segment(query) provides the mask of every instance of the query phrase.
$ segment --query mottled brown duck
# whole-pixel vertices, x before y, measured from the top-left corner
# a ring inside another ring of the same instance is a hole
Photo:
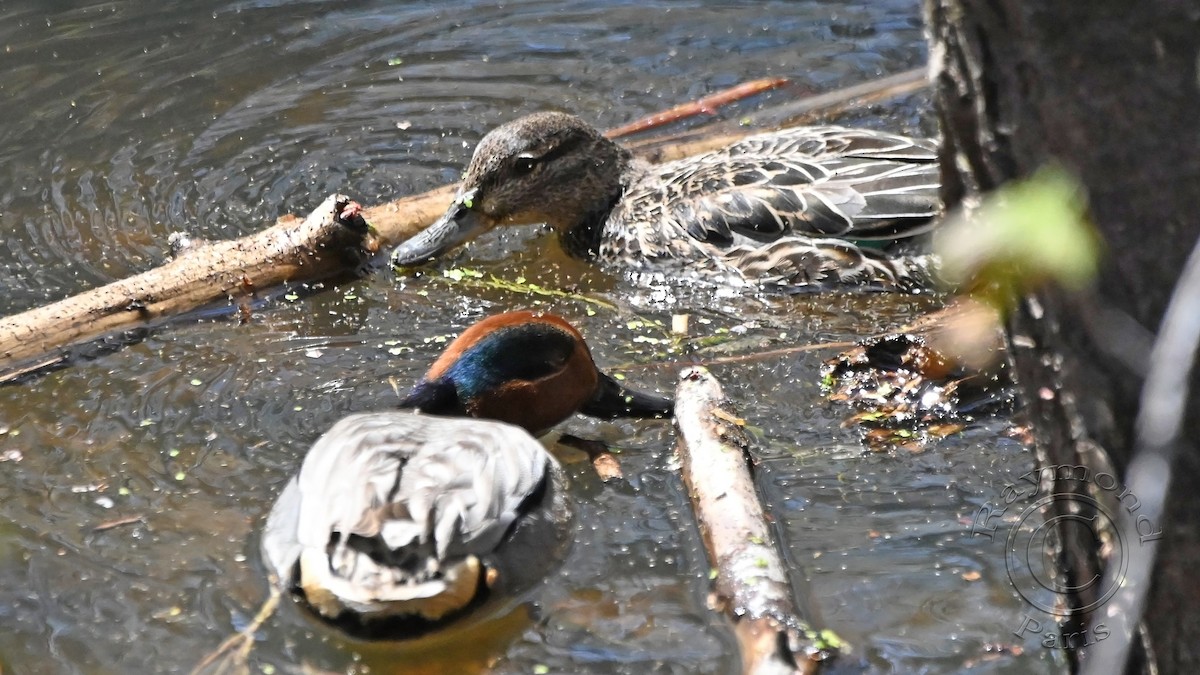
[[[400,267],[424,262],[496,226],[546,223],[559,233],[568,251],[626,271],[707,277],[725,283],[802,287],[810,285],[869,284],[890,288],[910,286],[927,278],[927,256],[889,255],[882,247],[929,231],[940,209],[936,142],[877,131],[828,126],[793,128],[749,137],[718,150],[658,165],[643,161],[575,116],[547,111],[527,116],[495,128],[478,144],[453,203],[435,224],[395,249],[391,260]]]

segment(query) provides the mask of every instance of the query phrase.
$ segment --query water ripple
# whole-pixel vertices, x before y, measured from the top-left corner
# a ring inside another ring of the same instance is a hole
[[[170,0],[154,3],[11,1],[0,4],[6,119],[0,130],[0,314],[24,309],[155,265],[165,257],[171,231],[225,238],[256,230],[282,213],[302,213],[335,189],[374,203],[444,183],[457,177],[475,142],[492,126],[527,111],[566,108],[608,127],[748,79],[781,74],[821,90],[912,67],[925,60],[916,0],[870,2],[534,1],[517,3],[306,0]],[[0,459],[0,487],[0,653],[5,666],[70,672],[187,670],[255,610],[267,591],[255,540],[265,513],[312,440],[346,412],[392,407],[391,377],[401,389],[418,378],[451,336],[485,314],[520,307],[552,308],[581,325],[602,365],[638,364],[663,358],[665,345],[635,342],[685,310],[709,338],[718,327],[739,331],[724,347],[730,355],[854,335],[868,314],[894,326],[921,311],[921,301],[829,297],[759,300],[687,296],[630,308],[628,283],[564,256],[553,241],[532,229],[477,243],[470,266],[511,279],[519,275],[551,288],[597,296],[621,306],[615,313],[575,301],[451,283],[434,274],[400,280],[383,273],[319,293],[296,292],[253,307],[248,324],[217,316],[156,331],[137,344],[0,392]],[[914,616],[945,628],[955,607],[928,598],[962,589],[950,566],[998,575],[949,534],[951,516],[977,503],[987,486],[946,476],[968,470],[950,454],[913,461],[917,474],[895,458],[861,456],[817,397],[814,376],[821,353],[721,366],[718,370],[771,451],[764,484],[796,568],[817,578],[818,603],[841,633],[866,625],[864,654],[901,651]],[[617,448],[626,479],[604,484],[583,459],[564,454],[579,512],[576,544],[565,564],[532,595],[488,647],[456,644],[454,650],[500,671],[720,673],[736,668],[737,652],[724,620],[706,610],[708,564],[688,503],[668,460],[674,440],[669,423],[577,421],[564,429]],[[285,603],[254,649],[261,665],[337,670],[394,668],[398,649],[344,641]],[[892,119],[864,122],[915,129],[928,111],[903,102]],[[667,368],[627,372],[642,387],[669,390],[675,374]],[[1011,610],[980,582],[962,594],[963,608],[986,598]],[[988,471],[1002,473],[1020,454],[1000,446]]]

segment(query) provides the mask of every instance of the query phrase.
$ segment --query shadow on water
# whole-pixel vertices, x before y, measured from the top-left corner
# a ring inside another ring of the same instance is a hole
[[[485,130],[524,111],[567,108],[608,127],[748,79],[783,74],[821,91],[921,65],[925,59],[917,2],[524,2],[498,7],[490,3],[198,1],[145,4],[17,1],[0,5],[7,116],[0,128],[0,313],[15,312],[153,266],[168,254],[167,235],[176,230],[214,239],[251,232],[283,213],[303,212],[335,190],[370,204],[453,181]],[[315,294],[285,294],[244,325],[222,318],[171,325],[124,349],[0,392],[0,658],[6,672],[95,673],[185,671],[251,617],[268,592],[255,547],[263,516],[309,444],[343,414],[395,404],[390,377],[403,387],[421,374],[450,337],[486,314],[527,306],[551,308],[582,327],[603,366],[625,366],[629,380],[660,391],[673,387],[674,369],[649,365],[847,339],[902,324],[937,303],[922,296],[719,297],[647,292],[563,255],[554,242],[532,229],[480,240],[465,265],[510,281],[519,278],[600,301],[527,295],[431,273],[402,280],[384,272]],[[713,367],[760,435],[759,481],[798,579],[808,580],[810,609],[855,646],[845,668],[907,672],[1054,672],[1062,658],[1012,634],[1025,609],[1005,578],[1005,556],[972,540],[968,525],[975,510],[1033,464],[1003,419],[986,420],[918,455],[868,453],[817,389],[819,365],[833,353],[818,350]],[[580,454],[560,447],[579,506],[577,539],[566,561],[523,605],[468,634],[404,646],[348,642],[285,605],[264,627],[251,655],[252,669],[378,672],[492,672],[729,673],[739,661],[726,624],[706,610],[708,564],[671,459],[673,433],[662,422],[606,423],[575,419],[563,431],[607,442],[618,451],[625,479],[603,484]],[[929,133],[927,101],[915,97],[855,118],[855,123]],[[695,345],[679,345],[666,329],[675,312],[690,313]]]

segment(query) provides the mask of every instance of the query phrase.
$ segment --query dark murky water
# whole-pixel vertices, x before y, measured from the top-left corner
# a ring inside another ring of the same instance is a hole
[[[925,58],[916,1],[513,3],[226,1],[102,3],[17,0],[0,3],[0,91],[7,105],[0,131],[0,314],[18,311],[151,267],[164,258],[169,232],[233,238],[342,190],[369,204],[435,187],[456,177],[476,140],[491,126],[525,111],[567,108],[608,127],[757,76],[789,76],[820,92],[920,65]],[[261,519],[308,444],[342,414],[394,404],[389,376],[406,385],[421,373],[447,338],[484,314],[533,305],[552,308],[582,326],[603,365],[627,365],[630,381],[664,390],[673,386],[673,369],[651,367],[671,345],[663,325],[674,312],[691,312],[694,334],[727,338],[710,356],[849,338],[903,323],[934,304],[920,297],[657,298],[562,256],[554,242],[531,231],[476,244],[472,266],[508,279],[521,276],[609,303],[536,297],[428,276],[400,281],[387,274],[261,307],[247,326],[226,319],[168,326],[136,345],[0,393],[0,663],[6,672],[184,672],[252,616],[268,591],[256,554]],[[831,353],[817,350],[713,368],[761,434],[763,462],[759,478],[809,610],[855,646],[844,669],[910,672],[1054,672],[1063,658],[1013,634],[1026,610],[1007,581],[1003,553],[971,537],[965,522],[1033,461],[995,419],[918,455],[866,454],[853,432],[838,428],[842,411],[820,401],[817,368]],[[727,673],[736,671],[735,645],[724,621],[705,610],[708,565],[670,456],[674,436],[664,423],[606,424],[579,419],[564,429],[620,448],[626,481],[603,484],[580,457],[563,449],[579,504],[579,533],[570,557],[521,610],[464,634],[407,647],[349,643],[286,606],[268,621],[251,655],[252,670],[272,671],[473,672]],[[912,132],[932,129],[924,98],[914,96],[854,121]],[[997,655],[996,644],[1024,648]]]

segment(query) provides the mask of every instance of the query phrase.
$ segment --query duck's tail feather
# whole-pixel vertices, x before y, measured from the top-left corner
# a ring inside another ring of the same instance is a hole
[[[329,618],[336,618],[347,610],[367,621],[390,617],[409,616],[428,621],[436,621],[469,605],[477,596],[483,571],[480,561],[473,554],[454,560],[440,561],[435,574],[412,574],[410,570],[382,563],[366,552],[347,548],[342,550],[338,561],[332,560],[319,551],[308,550],[301,556],[299,583],[309,604]],[[331,563],[337,564],[340,569],[331,568]]]

